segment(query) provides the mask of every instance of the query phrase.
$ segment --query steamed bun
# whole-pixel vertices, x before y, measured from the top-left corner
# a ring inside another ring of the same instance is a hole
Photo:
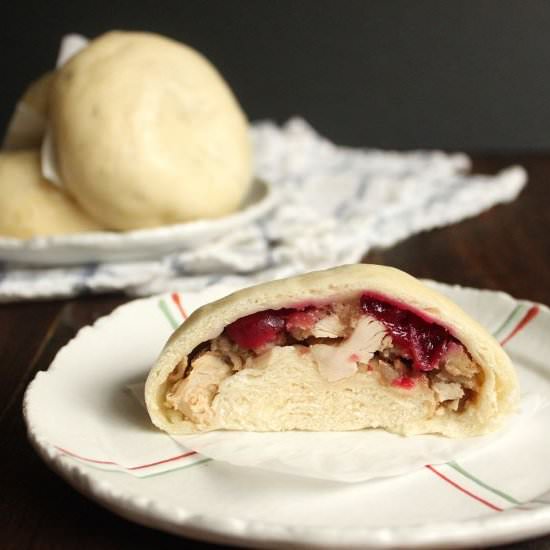
[[[101,226],[93,220],[70,198],[57,188],[42,178],[38,151],[19,151],[0,154],[0,235],[21,238],[50,235],[75,233],[102,230]]]
[[[251,186],[251,156],[247,120],[230,89],[218,72],[202,55],[185,45],[154,34],[133,32],[110,32],[94,40],[57,71],[51,83],[49,113],[60,175],[67,190],[88,214],[109,229],[128,230],[223,216],[238,208]]]

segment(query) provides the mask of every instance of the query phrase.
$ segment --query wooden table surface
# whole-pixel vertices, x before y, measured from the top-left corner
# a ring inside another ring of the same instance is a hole
[[[77,493],[47,468],[27,442],[21,410],[23,392],[37,371],[46,369],[59,349],[83,326],[108,313],[129,299],[122,295],[80,297],[72,300],[19,303],[0,305],[0,430],[3,454],[0,478],[0,549],[57,548],[70,550],[136,548],[181,548],[190,542],[131,523],[114,515]],[[512,163],[521,163],[529,172],[529,184],[518,200],[511,204],[498,206],[475,218],[447,227],[426,232],[409,239],[390,249],[373,251],[366,257],[366,261],[392,265],[418,276],[450,283],[505,291],[517,297],[550,304],[550,156],[507,156],[477,156],[474,167],[477,172],[492,173]],[[550,549],[550,535],[529,541],[520,541],[505,548]]]

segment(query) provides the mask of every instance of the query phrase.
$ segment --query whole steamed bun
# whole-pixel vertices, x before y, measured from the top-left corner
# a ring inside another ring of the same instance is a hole
[[[211,63],[190,47],[154,34],[133,32],[110,32],[94,40],[57,71],[52,82],[49,99],[49,112],[60,176],[67,190],[92,217],[109,229],[128,230],[223,216],[237,209],[250,188],[252,178],[251,155],[247,120],[229,87]]]
[[[40,156],[37,149],[0,153],[0,235],[24,239],[39,236],[76,233],[101,230],[102,226],[89,217],[73,200],[43,178],[40,169]]]
[[[48,112],[48,100],[50,88],[54,73],[52,72],[47,72],[29,84],[19,101],[29,107],[38,115],[47,120]],[[40,145],[39,141],[36,145]]]
[[[19,100],[8,124],[8,127],[4,138],[3,147],[4,150],[10,150],[31,149],[40,148],[45,133],[48,114],[48,101],[49,91],[53,73],[49,72],[32,82],[28,86]]]

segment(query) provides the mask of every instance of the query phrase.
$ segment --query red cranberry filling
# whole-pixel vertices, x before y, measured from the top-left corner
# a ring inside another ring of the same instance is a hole
[[[360,304],[362,312],[375,318],[384,325],[391,337],[395,347],[400,348],[404,359],[410,360],[415,370],[424,372],[437,369],[439,362],[452,343],[458,343],[448,330],[418,313],[408,310],[378,295],[362,294]],[[261,311],[241,318],[226,327],[226,333],[232,341],[244,349],[257,350],[270,343],[281,343],[288,331],[296,329],[309,330],[319,318],[320,310],[312,306],[300,308]],[[405,387],[408,382],[400,385]]]
[[[269,343],[277,341],[282,334],[289,330],[298,329],[306,330],[311,328],[318,319],[318,310],[312,307],[308,307],[304,309],[292,309],[268,310],[252,314],[239,319],[226,327],[227,334],[231,340],[244,349],[258,349]]]
[[[412,389],[415,385],[415,379],[410,377],[405,376],[401,376],[392,381],[392,385],[403,388],[404,389]]]
[[[231,340],[244,349],[257,349],[269,343],[276,341],[281,334],[285,331],[286,317],[287,310],[265,310],[267,311],[258,312],[241,318],[226,327],[227,334]]]
[[[378,298],[366,294],[361,297],[361,307],[364,312],[374,317],[385,326],[392,338],[393,343],[404,351],[405,357],[412,360],[414,368],[421,371],[428,371],[438,368],[438,362],[445,353],[450,344],[457,341],[445,328],[426,319],[412,312]]]

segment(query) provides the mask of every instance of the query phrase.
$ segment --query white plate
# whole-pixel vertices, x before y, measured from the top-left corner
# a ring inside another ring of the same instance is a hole
[[[322,481],[233,466],[184,452],[168,436],[153,429],[142,406],[127,392],[127,386],[143,379],[168,335],[181,319],[181,304],[188,313],[213,295],[209,293],[180,296],[176,294],[135,301],[118,308],[114,313],[81,330],[59,353],[48,371],[39,373],[26,392],[24,408],[31,442],[46,462],[75,488],[117,513],[136,522],[181,535],[213,541],[260,547],[376,547],[475,546],[510,541],[550,532],[550,445],[547,427],[550,423],[550,407],[543,408],[510,438],[504,438],[460,462],[428,466],[405,476],[354,484]],[[550,309],[525,302],[519,302],[502,293],[435,285],[485,324],[505,344],[524,383],[537,384],[542,397],[550,397],[550,338]],[[220,296],[228,289],[216,289]]]
[[[203,220],[149,229],[136,230],[124,232],[96,232],[31,238],[25,240],[0,236],[0,260],[10,262],[36,266],[71,265],[86,263],[142,260],[158,258],[166,254],[191,247],[217,238],[268,213],[275,205],[275,194],[269,184],[256,179],[239,212],[214,220]]]

